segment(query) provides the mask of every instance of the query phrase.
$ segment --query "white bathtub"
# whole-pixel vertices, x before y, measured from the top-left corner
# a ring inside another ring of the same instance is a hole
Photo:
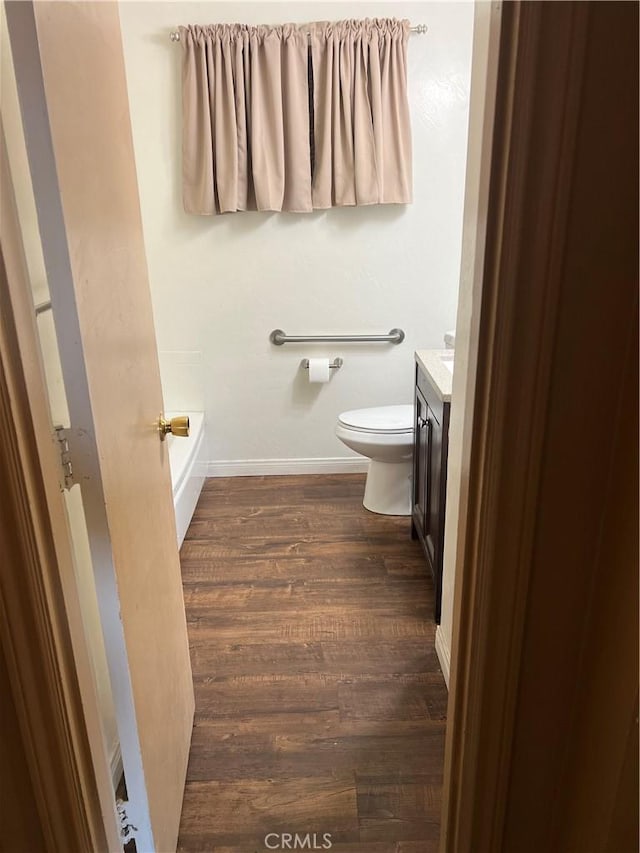
[[[190,435],[186,437],[167,436],[177,532],[178,547],[181,546],[195,509],[206,475],[206,451],[204,437],[204,416],[203,412],[169,413],[164,416],[168,419],[177,414],[188,414],[190,421]]]

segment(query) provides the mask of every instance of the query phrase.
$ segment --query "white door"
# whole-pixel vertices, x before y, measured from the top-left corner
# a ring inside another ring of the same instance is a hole
[[[194,703],[167,450],[157,431],[162,399],[139,204],[117,3],[38,3],[8,3],[6,8],[41,239],[70,417],[70,446],[75,480],[81,485],[129,801],[129,820],[135,827],[138,852],[175,850],[192,725]]]

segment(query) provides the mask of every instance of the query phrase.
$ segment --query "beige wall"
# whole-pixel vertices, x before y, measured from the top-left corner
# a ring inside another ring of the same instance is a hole
[[[458,561],[463,552],[469,476],[469,448],[474,404],[486,220],[497,63],[497,50],[500,26],[500,2],[479,2],[475,4],[470,101],[469,133],[464,208],[460,285],[456,327],[455,368],[453,380],[448,462],[441,623],[436,632],[436,648],[448,685],[453,627],[453,599]]]

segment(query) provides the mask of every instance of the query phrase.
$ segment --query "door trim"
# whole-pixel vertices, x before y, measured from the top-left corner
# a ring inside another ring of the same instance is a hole
[[[69,436],[74,472],[81,491],[128,797],[127,815],[136,830],[136,844],[144,850],[173,848],[177,840],[193,717],[193,692],[167,452],[158,439],[157,418],[161,409],[161,388],[130,126],[121,30],[117,3],[57,3],[7,3],[7,20],[30,171],[71,426]],[[146,504],[160,512],[161,534],[149,536],[152,515],[143,511]],[[114,412],[124,405],[125,415],[114,429]],[[149,521],[144,533],[133,531],[136,521]]]
[[[0,408],[0,467],[3,483],[0,522],[0,639],[7,658],[10,679],[47,850],[120,850],[118,820],[89,649],[83,627],[66,516],[59,488],[57,449],[51,426],[29,287],[3,137],[0,129],[1,204],[0,233]]]
[[[458,566],[454,598],[451,679],[445,758],[445,792],[441,836],[441,851],[499,850],[501,846],[521,656],[539,473],[543,452],[543,419],[535,417],[535,411],[545,411],[554,341],[554,316],[559,295],[556,279],[564,245],[562,238],[570,180],[571,153],[580,102],[576,85],[582,77],[581,32],[572,51],[566,49],[567,36],[586,25],[583,4],[552,4],[559,23],[551,44],[540,44],[542,4],[506,3],[502,6],[499,58],[477,364],[473,435],[467,437],[471,447],[467,515],[459,520],[466,528],[464,551]],[[530,153],[543,142],[550,158],[546,169],[540,172],[536,200],[545,209],[539,220],[548,226],[528,235],[540,260],[536,272],[545,287],[531,289],[525,300],[514,286],[524,249],[523,228],[532,198],[528,194]],[[554,78],[568,83],[551,102],[546,127],[532,125],[532,108],[541,80]],[[523,329],[521,311],[528,306],[527,329]],[[541,65],[544,58],[550,62],[541,78]],[[564,48],[559,59],[558,44],[564,42]]]
[[[459,553],[454,599],[451,682],[445,756],[444,798],[440,849],[445,853],[503,849],[516,761],[515,734],[523,714],[519,693],[536,645],[547,629],[541,621],[530,622],[530,594],[536,571],[534,539],[541,512],[540,495],[543,466],[548,460],[547,423],[558,342],[556,325],[561,304],[570,215],[575,216],[574,168],[578,123],[585,104],[586,62],[593,8],[609,4],[513,3],[503,4],[481,307],[473,429],[465,438],[470,465],[467,513],[461,520],[463,551]],[[561,640],[589,635],[596,617],[571,608],[568,597],[564,623],[553,626]],[[563,696],[555,696],[552,705],[576,702],[578,675],[560,668],[554,669],[567,683]],[[544,755],[544,768],[534,770],[551,785],[558,783],[559,759]],[[584,378],[598,356],[598,343],[595,339],[582,348]],[[547,745],[545,725],[554,708],[540,710],[539,749]],[[628,329],[621,328],[620,359],[629,358]],[[617,374],[607,386],[614,400],[621,388]],[[635,284],[631,280],[615,284],[619,293]],[[573,735],[568,721],[562,721],[568,739]],[[569,440],[570,417],[566,418],[564,437]],[[544,808],[539,820],[551,821]],[[632,214],[623,220],[633,229]]]

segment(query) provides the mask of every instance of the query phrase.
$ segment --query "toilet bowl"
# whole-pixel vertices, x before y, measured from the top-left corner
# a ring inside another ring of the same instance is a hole
[[[363,502],[366,509],[379,514],[411,516],[411,490],[414,410],[412,405],[396,405],[354,410],[340,414],[336,428],[336,436],[349,448],[370,459]]]

